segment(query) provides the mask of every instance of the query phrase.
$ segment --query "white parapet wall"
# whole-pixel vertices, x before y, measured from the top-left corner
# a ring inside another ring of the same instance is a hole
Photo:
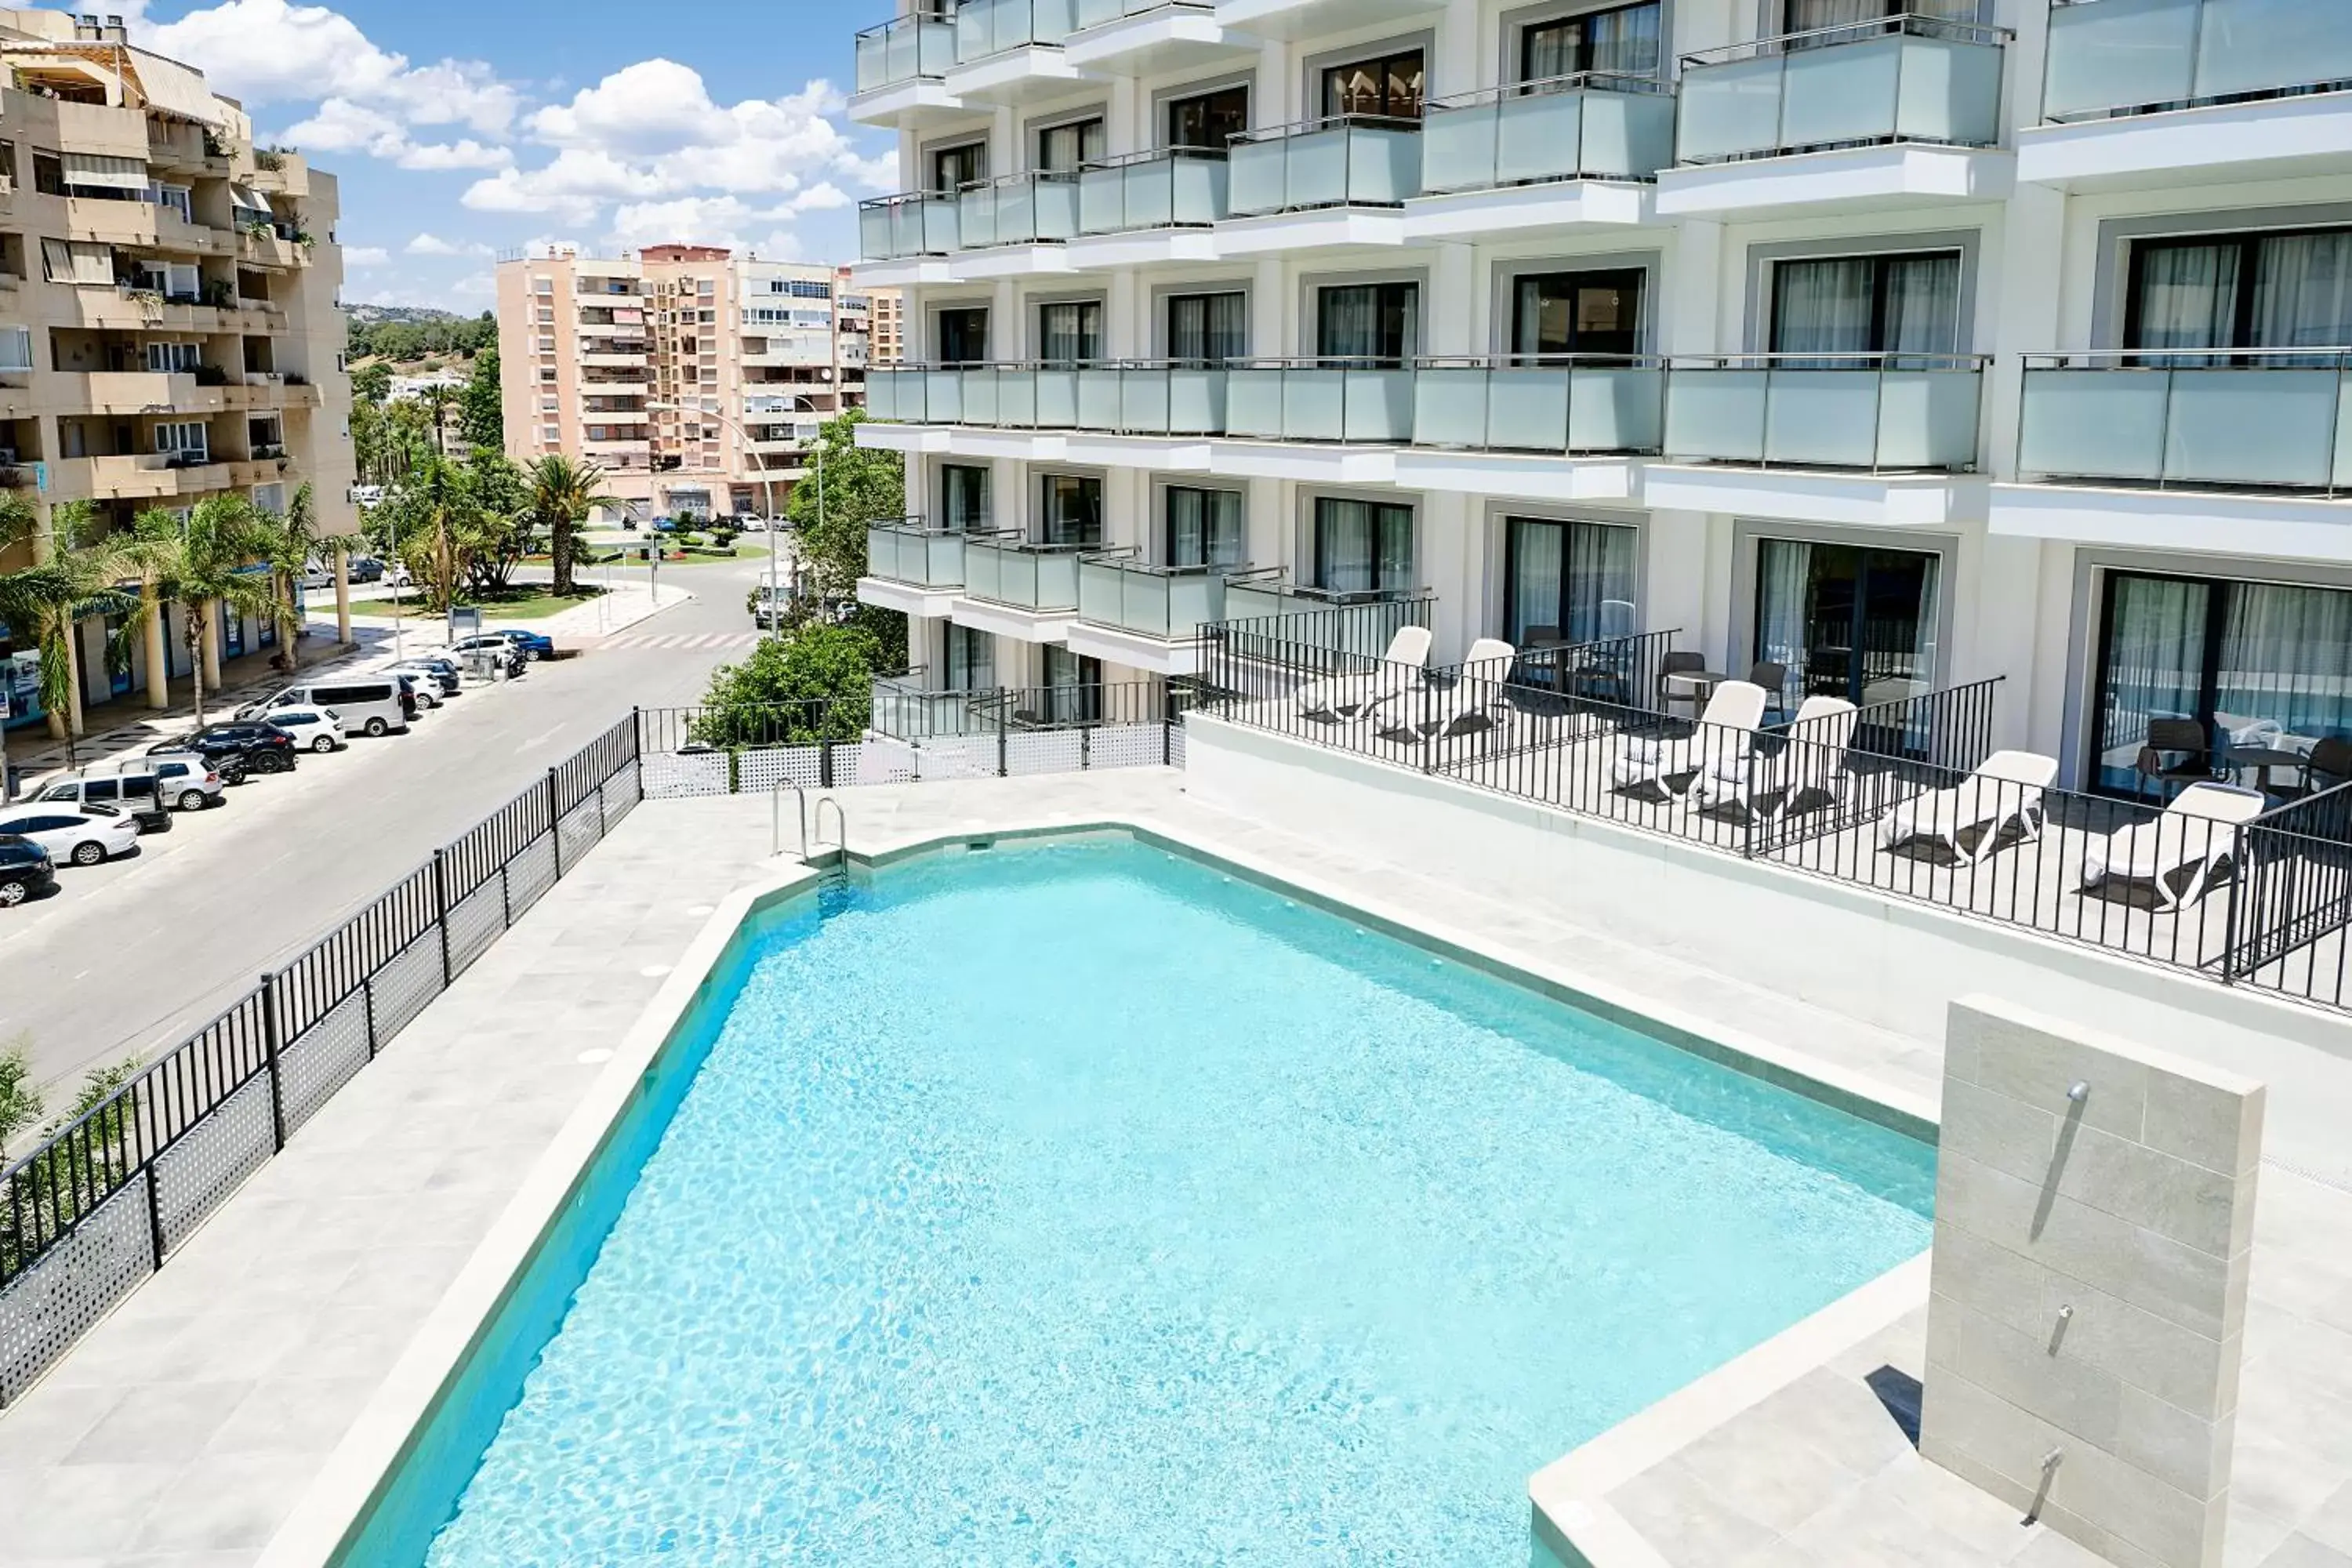
[[[1845,883],[1497,795],[1447,779],[1194,714],[1186,720],[1187,791],[1203,803],[1354,855],[1460,883],[1522,910],[1557,914],[1566,956],[1583,932],[1604,931],[1930,1045],[1942,1041],[1949,1004],[1970,994],[1994,994],[2062,1020],[2093,1024],[2130,1038],[2159,1041],[2196,1061],[2268,1082],[2276,1092],[2265,1155],[2319,1180],[2352,1186],[2352,1018]]]
[[[2221,1568],[2228,1506],[2264,1106],[2263,1085],[2137,1042],[2060,1023],[1987,997],[1952,1005],[1947,1045],[1920,1453],[2124,1568]]]

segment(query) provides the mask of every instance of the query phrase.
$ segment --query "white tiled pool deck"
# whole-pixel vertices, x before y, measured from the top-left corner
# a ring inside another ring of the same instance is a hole
[[[647,802],[330,1103],[154,1279],[134,1293],[35,1390],[0,1415],[0,1568],[239,1568],[257,1562],[602,1069],[596,1056],[618,1046],[727,893],[777,874],[763,798]],[[1940,1077],[1939,1044],[1880,1031],[1662,954],[1206,808],[1184,795],[1181,773],[1153,770],[843,790],[850,848],[864,855],[937,837],[1063,826],[1133,824],[1289,878],[1302,887],[1422,929],[1922,1114],[1931,1112]],[[1921,1317],[1897,1300],[1889,1322],[1739,1408],[1728,1405],[1620,1476],[1587,1464],[1598,1501],[1623,1528],[1591,1543],[1597,1568],[2023,1563],[2044,1568],[2089,1557],[1918,1460],[1863,1378],[1885,1365],[1916,1376],[1923,1360]],[[2352,1195],[2269,1168],[2263,1177],[2230,1559],[2246,1568],[2352,1568]]]

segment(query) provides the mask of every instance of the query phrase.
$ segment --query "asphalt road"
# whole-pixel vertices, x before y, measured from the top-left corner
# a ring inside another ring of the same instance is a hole
[[[347,752],[303,759],[294,775],[260,777],[227,792],[226,806],[175,816],[173,831],[143,838],[140,853],[96,868],[61,868],[56,893],[0,915],[0,1047],[23,1043],[55,1107],[89,1068],[161,1050],[203,1025],[267,969],[289,958],[636,706],[691,705],[716,664],[742,656],[742,637],[752,631],[743,598],[765,565],[749,561],[662,571],[664,596],[682,587],[697,596],[616,633],[614,643],[562,661],[534,664],[520,681],[467,691],[421,719],[407,736],[354,740]]]

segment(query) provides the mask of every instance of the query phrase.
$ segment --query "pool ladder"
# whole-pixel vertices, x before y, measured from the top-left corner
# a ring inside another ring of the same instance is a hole
[[[799,829],[798,858],[803,865],[812,864],[813,851],[823,848],[821,838],[813,843],[811,836],[810,806],[804,786],[780,782],[771,792],[772,857],[782,854],[781,797],[787,788],[794,795]],[[846,828],[845,811],[835,797],[827,795],[818,798],[815,808],[816,832],[822,834],[823,812],[830,805],[836,815],[836,848],[840,851],[845,868],[846,858]]]

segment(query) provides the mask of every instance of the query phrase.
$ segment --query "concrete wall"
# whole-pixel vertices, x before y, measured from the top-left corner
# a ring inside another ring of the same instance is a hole
[[[1983,997],[1953,1003],[1947,1042],[1921,1453],[2125,1568],[2216,1568],[2221,1563],[2264,1106],[2262,1084],[2126,1040],[2095,1034]]]

